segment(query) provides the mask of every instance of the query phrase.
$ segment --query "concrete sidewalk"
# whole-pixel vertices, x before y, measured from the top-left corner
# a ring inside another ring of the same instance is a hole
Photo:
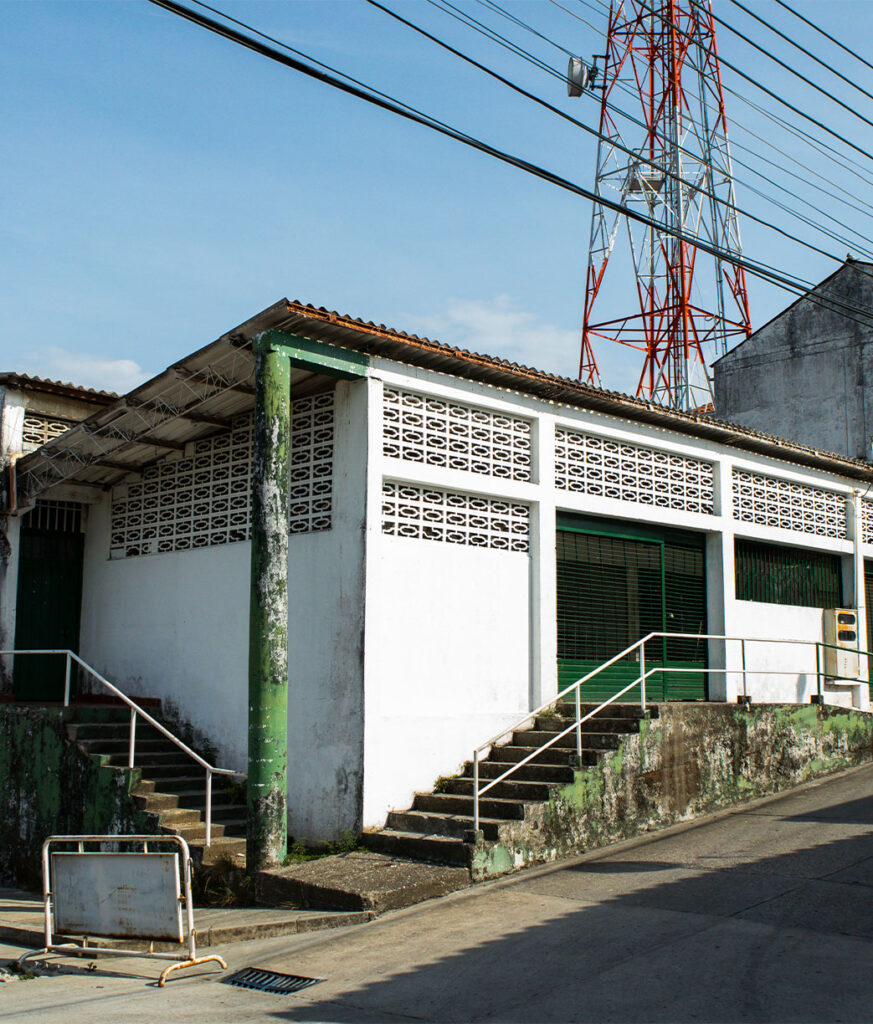
[[[367,911],[343,912],[312,910],[288,910],[268,908],[195,908],[195,924],[198,948],[248,940],[299,934],[362,923],[372,918],[373,914]],[[36,948],[44,946],[44,915],[42,899],[38,895],[14,889],[0,888],[0,941]],[[89,938],[90,944],[127,949],[144,949],[147,943]],[[178,948],[177,943],[158,943],[153,947],[158,951]],[[54,938],[57,942],[77,941],[82,937],[59,935]]]
[[[144,1024],[160,1020],[233,1024],[248,1021],[364,1022],[369,1021],[636,1021],[867,1022],[873,1011],[873,766],[866,766],[707,819],[621,844],[547,869],[534,870],[384,916],[359,928],[233,944],[221,948],[231,972],[250,965],[324,980],[296,994],[276,995],[222,985],[222,973],[207,967],[174,977],[163,990],[153,987],[160,966],[140,960],[98,961],[94,972],[16,982],[0,987],[3,1020],[61,1024],[107,1020]]]

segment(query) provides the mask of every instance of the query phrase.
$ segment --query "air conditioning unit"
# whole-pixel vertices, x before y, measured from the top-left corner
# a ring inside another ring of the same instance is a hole
[[[859,664],[857,614],[854,609],[826,609],[824,613],[824,675],[836,679],[857,679],[859,675]]]

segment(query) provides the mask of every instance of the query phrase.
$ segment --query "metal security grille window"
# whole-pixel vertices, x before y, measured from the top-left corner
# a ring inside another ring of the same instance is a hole
[[[840,556],[756,542],[737,538],[735,544],[736,599],[742,600],[817,608],[833,608],[842,604],[842,572]]]
[[[190,549],[247,540],[250,535],[251,474],[253,414],[236,416],[230,431],[194,443],[182,458],[171,457],[146,470],[136,482],[120,485],[113,490],[111,525],[110,558],[117,558]],[[333,393],[297,400],[292,403],[292,441],[289,486],[289,532],[296,533],[326,530],[331,528],[334,419]]]
[[[565,429],[557,429],[556,434],[555,467],[555,482],[558,489],[653,506],[712,515],[714,510],[713,467],[707,462],[628,443],[610,440]]]
[[[738,521],[779,528],[801,533],[837,539],[846,539],[845,498],[840,494],[763,475],[734,469],[732,478],[734,516]]]
[[[36,506],[21,517],[21,528],[27,530],[36,530],[57,533],[82,533],[82,505],[75,502],[53,501],[37,501]]]
[[[504,501],[385,481],[383,485],[382,524],[383,533],[393,536],[440,541],[476,547],[518,552],[529,551],[530,511],[527,506]]]
[[[387,457],[519,481],[529,481],[531,477],[531,427],[528,421],[485,410],[386,387],[383,402],[383,454]]]
[[[22,446],[25,451],[34,450],[54,438],[64,433],[74,425],[74,421],[49,417],[34,413],[25,413],[23,424]]]
[[[585,532],[581,529],[559,528],[557,534],[557,627],[559,680],[563,687],[652,632],[697,633],[695,638],[652,639],[646,646],[647,667],[665,666],[665,672],[651,678],[652,694],[672,699],[700,699],[706,696],[705,676],[695,673],[671,673],[670,668],[696,668],[706,665],[707,644],[701,637],[706,633],[706,603],[705,564],[702,538],[666,531],[650,539]],[[639,673],[639,649],[586,684],[586,700],[601,700],[635,680]],[[639,699],[633,690],[628,699]]]

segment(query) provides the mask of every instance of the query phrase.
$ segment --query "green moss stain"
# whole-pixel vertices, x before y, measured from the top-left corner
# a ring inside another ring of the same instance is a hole
[[[527,806],[525,821],[502,826],[499,843],[479,843],[472,862],[474,878],[492,877],[531,863],[551,861],[560,856],[591,849],[646,831],[661,827],[873,759],[873,715],[814,705],[754,705],[747,711],[728,704],[661,704],[658,718],[639,721],[639,732],[626,735],[619,747],[591,767],[575,771],[572,782],[554,790],[548,803]]]
[[[139,780],[139,771],[106,767],[82,752],[67,736],[66,726],[71,714],[63,709],[0,706],[0,876],[18,884],[37,885],[41,872],[40,852],[43,841],[51,834],[88,834],[151,833],[156,831],[156,818],[139,809],[130,793]]]

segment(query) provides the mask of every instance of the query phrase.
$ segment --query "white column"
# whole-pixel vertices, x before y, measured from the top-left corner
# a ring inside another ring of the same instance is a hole
[[[530,593],[530,641],[531,659],[529,707],[536,707],[554,697],[558,693],[557,665],[556,530],[556,510],[554,480],[554,455],[555,421],[553,416],[542,415],[533,422],[532,445],[534,479],[539,485],[539,499],[531,508],[530,563],[531,580]]]
[[[706,539],[706,567],[708,632],[712,634],[729,635],[734,633],[735,573],[731,463],[722,459],[714,465],[715,514],[720,518],[717,532],[708,533]],[[711,700],[733,701],[742,690],[741,676],[715,673],[709,676],[709,696]],[[709,644],[709,668],[726,669],[740,665],[739,644],[713,640]]]
[[[852,570],[853,598],[852,602],[856,611],[858,643],[860,651],[870,650],[867,632],[865,577],[863,550],[863,510],[861,494],[856,490],[851,497],[847,498],[847,534],[853,543]],[[869,688],[867,684],[869,669],[867,656],[860,656],[859,661],[859,680],[863,683],[858,688],[856,705],[863,710],[870,710]]]

